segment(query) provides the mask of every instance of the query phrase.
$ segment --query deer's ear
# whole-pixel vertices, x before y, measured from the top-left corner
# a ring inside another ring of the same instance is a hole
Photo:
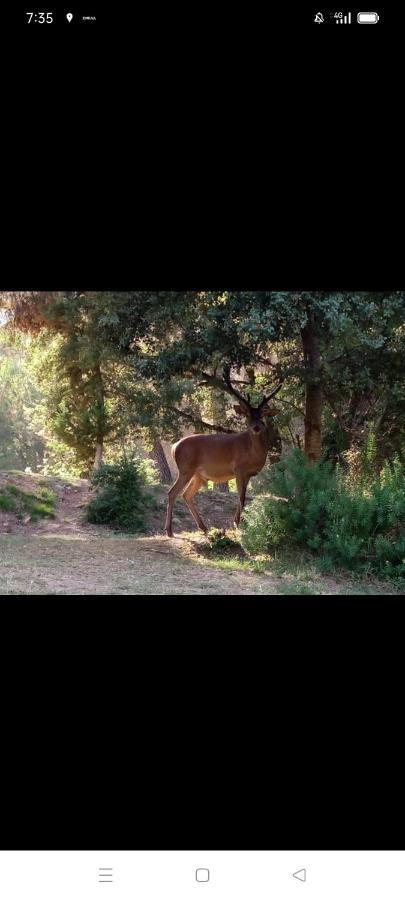
[[[274,416],[276,415],[278,411],[274,408],[264,407],[263,409],[262,407],[261,415],[262,417],[267,416]]]
[[[239,405],[234,405],[234,411],[239,415],[245,415],[246,413],[246,412],[242,406],[238,404]]]

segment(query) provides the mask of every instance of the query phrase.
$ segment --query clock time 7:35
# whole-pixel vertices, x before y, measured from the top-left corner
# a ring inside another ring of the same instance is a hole
[[[26,12],[28,24],[32,22],[41,24],[46,23],[53,23],[53,12]]]

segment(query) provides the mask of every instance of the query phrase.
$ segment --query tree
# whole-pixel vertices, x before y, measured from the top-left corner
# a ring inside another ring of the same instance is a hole
[[[319,458],[322,448],[322,425],[327,406],[343,431],[352,427],[345,422],[347,409],[359,406],[356,397],[369,401],[363,422],[371,422],[375,412],[374,406],[383,385],[388,409],[392,392],[397,398],[403,389],[399,364],[401,357],[400,347],[404,348],[405,293],[289,292],[244,292],[172,294],[163,292],[143,297],[145,317],[154,323],[152,341],[146,335],[138,345],[134,364],[141,375],[156,385],[191,378],[195,391],[202,385],[231,394],[231,387],[252,388],[256,398],[259,391],[279,390],[278,401],[290,417],[303,409],[305,421],[305,451],[310,462]],[[200,421],[184,403],[176,412],[203,427],[211,427],[211,423]],[[243,368],[254,370],[251,384],[239,376]],[[188,390],[187,396],[190,403],[194,391]],[[384,408],[379,426],[383,423],[386,412]],[[226,371],[230,372],[230,380],[223,377]],[[235,424],[229,415],[227,424]],[[385,365],[382,373],[380,363],[382,359]]]
[[[319,341],[316,326],[315,314],[313,308],[308,308],[306,321],[304,327],[301,327],[301,334],[305,372],[305,452],[309,462],[314,462],[321,457],[322,441],[321,436],[323,397],[321,377],[321,359]]]
[[[304,447],[309,462],[317,460],[322,452],[336,460],[352,445],[366,441],[370,429],[375,429],[377,449],[381,459],[402,451],[404,440],[405,375],[402,363],[405,349],[405,293],[227,291],[223,292],[134,291],[19,296],[8,302],[17,325],[38,331],[44,327],[62,336],[61,359],[70,384],[70,405],[93,409],[92,419],[76,432],[87,434],[94,453],[104,440],[114,441],[118,422],[121,435],[130,428],[145,438],[152,449],[156,440],[179,438],[186,424],[201,432],[241,430],[231,402],[236,390],[259,403],[263,395],[274,394],[278,408],[277,429],[287,443],[296,444],[297,422],[304,422]],[[216,404],[222,404],[219,416],[215,412]],[[280,436],[274,433],[275,449]]]
[[[24,469],[28,466],[35,471],[41,466],[45,449],[44,442],[32,423],[32,413],[40,399],[40,394],[26,372],[24,364],[24,346],[11,346],[2,328],[0,335],[0,467],[5,469],[14,468]]]
[[[7,302],[12,313],[11,326],[30,333],[41,348],[41,357],[37,360],[36,373],[47,399],[47,412],[53,434],[74,449],[77,458],[84,466],[97,468],[102,460],[105,441],[118,436],[121,424],[119,416],[111,414],[116,406],[114,395],[110,401],[110,388],[115,379],[119,380],[122,362],[114,359],[109,345],[105,345],[99,329],[99,318],[102,311],[99,295],[90,293],[72,292],[68,294],[41,292],[24,296],[18,295]]]
[[[222,424],[226,419],[226,406],[224,398],[224,394],[213,390],[210,397],[210,417],[212,420],[213,424],[217,426]],[[216,482],[216,489],[220,492],[229,492],[229,487],[228,482]]]
[[[162,484],[171,484],[172,478],[170,470],[162,444],[160,440],[155,439],[151,453],[151,457],[156,464],[159,472],[159,479]]]

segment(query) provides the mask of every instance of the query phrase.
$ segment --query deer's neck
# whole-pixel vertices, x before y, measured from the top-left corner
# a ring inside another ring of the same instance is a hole
[[[256,434],[249,432],[251,440],[252,450],[255,456],[260,462],[263,457],[263,465],[266,458],[268,447],[267,449],[267,445],[266,434],[262,432]]]

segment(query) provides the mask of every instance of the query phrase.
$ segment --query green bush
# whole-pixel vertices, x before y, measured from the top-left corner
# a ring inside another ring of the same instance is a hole
[[[229,537],[226,533],[224,529],[216,528],[210,528],[207,534],[210,551],[214,554],[222,555],[231,552],[240,552],[241,548],[239,542]]]
[[[33,521],[35,521],[40,518],[55,518],[55,513],[54,509],[50,505],[43,502],[33,502],[29,507],[29,512]]]
[[[150,501],[146,494],[145,489],[146,476],[143,461],[133,456],[123,458],[115,464],[103,464],[92,474],[92,484],[101,489],[88,505],[86,512],[87,521],[96,524],[104,524],[112,526],[119,530],[126,531],[133,533],[145,530],[145,513]]]
[[[16,505],[14,498],[9,496],[2,492],[0,492],[0,509],[7,511],[11,511],[15,509]]]
[[[0,497],[0,508],[5,510],[14,511],[18,518],[23,518],[26,514],[30,515],[32,521],[45,517],[53,518],[55,515],[55,498],[53,492],[46,488],[40,488],[34,493],[25,491],[13,484],[6,486],[5,492],[1,492]]]
[[[336,566],[354,570],[383,573],[391,577],[405,577],[405,470],[397,459],[391,464],[386,463],[381,472],[372,479],[360,471],[357,479],[324,461],[309,467],[302,453],[295,451],[273,466],[269,473],[267,487],[269,496],[255,498],[242,516],[242,545],[250,554],[269,552],[278,546],[292,544],[307,548],[317,553],[320,567],[325,571]]]
[[[21,496],[22,490],[15,485],[13,484],[9,484],[11,485],[7,485],[6,489],[8,493],[13,495],[13,496],[17,497]]]

